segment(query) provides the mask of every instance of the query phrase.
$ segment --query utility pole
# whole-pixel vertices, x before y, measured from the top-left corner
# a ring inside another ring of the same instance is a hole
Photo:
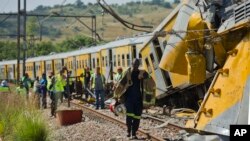
[[[17,56],[17,82],[19,82],[20,78],[20,0],[18,0],[18,8],[17,6],[18,10],[18,11],[17,15],[18,13],[17,18],[17,51],[18,49]]]
[[[23,77],[25,75],[26,69],[26,55],[27,47],[26,32],[26,0],[24,0],[24,4],[23,2],[24,6],[23,13],[24,18],[23,29]]]

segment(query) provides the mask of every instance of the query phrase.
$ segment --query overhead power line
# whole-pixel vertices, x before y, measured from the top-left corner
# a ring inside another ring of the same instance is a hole
[[[104,11],[108,13],[112,16],[122,24],[126,27],[133,30],[145,32],[152,32],[149,30],[145,30],[147,29],[151,29],[154,27],[152,26],[147,26],[134,24],[123,19],[107,4],[104,0],[101,1],[103,1],[103,5],[100,1],[101,0],[97,0],[97,3],[102,7]]]

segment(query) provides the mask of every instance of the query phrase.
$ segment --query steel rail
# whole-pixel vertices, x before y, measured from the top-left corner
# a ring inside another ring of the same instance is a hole
[[[73,101],[71,101],[71,104],[80,108],[83,109],[84,112],[90,112],[90,113],[95,115],[99,117],[109,121],[113,123],[117,124],[123,127],[124,128],[126,128],[127,127],[125,122],[122,121],[112,117],[104,114],[98,111],[85,106],[82,104],[77,103]],[[146,136],[146,139],[153,141],[164,141],[164,139],[162,138],[157,137],[144,130],[140,129],[138,129],[138,133],[141,135]]]

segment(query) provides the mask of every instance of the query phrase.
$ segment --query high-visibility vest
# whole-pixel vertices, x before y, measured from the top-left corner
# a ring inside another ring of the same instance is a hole
[[[54,86],[53,85],[50,89],[50,86],[54,83],[55,83],[54,81],[53,83],[53,78],[54,80],[55,81],[55,77],[54,76],[50,78],[48,76],[47,81],[47,90],[52,91],[54,90]]]
[[[122,79],[122,72],[121,74],[117,73],[115,76],[115,78],[114,78],[116,83],[120,80]]]
[[[69,85],[72,85],[73,84],[74,78],[69,78]]]
[[[64,91],[64,87],[66,83],[64,79],[63,80],[63,75],[62,77],[59,73],[56,77],[55,86],[55,91],[58,92],[63,92]]]
[[[26,96],[26,90],[23,86],[23,88],[19,87],[16,88],[17,93],[21,95],[22,96]]]
[[[144,78],[142,84],[143,82],[143,106],[146,107],[150,106],[155,104],[156,92],[156,86],[155,82],[149,74],[148,73],[148,78]],[[115,97],[121,100],[121,102],[124,102],[124,94],[128,88],[129,86],[133,85],[131,75],[132,71],[131,68],[129,68],[125,71],[124,72],[122,78],[117,85],[116,89],[114,91],[114,97]],[[145,73],[145,71],[141,69],[138,77],[143,77],[143,73]]]
[[[95,84],[96,74],[95,73],[91,76],[92,78],[92,88],[94,89],[95,88]],[[100,76],[101,74],[101,79],[103,84],[103,88],[105,88],[105,78],[101,73]]]

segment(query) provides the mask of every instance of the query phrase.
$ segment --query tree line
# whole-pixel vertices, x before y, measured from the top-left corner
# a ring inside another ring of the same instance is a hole
[[[56,53],[69,51],[79,49],[82,47],[89,47],[93,45],[93,42],[91,38],[79,35],[76,36],[71,38],[67,38],[67,39],[62,41],[58,43],[50,41],[43,41],[35,43],[31,43],[28,39],[27,48],[27,58],[39,56],[44,55],[48,55],[53,52],[55,52]],[[7,60],[16,59],[17,57],[17,46],[16,41],[8,40],[6,41],[0,41],[0,51],[1,49],[0,56],[0,61]],[[23,44],[21,41],[21,48],[23,48]]]

